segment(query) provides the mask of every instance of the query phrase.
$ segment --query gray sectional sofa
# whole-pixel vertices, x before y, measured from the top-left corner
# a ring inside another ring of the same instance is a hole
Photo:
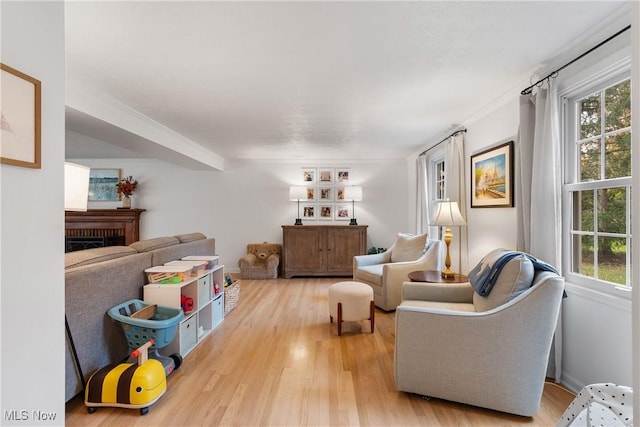
[[[191,233],[175,236],[155,238],[136,242],[128,246],[115,246],[65,253],[65,311],[67,324],[65,354],[65,400],[68,401],[83,390],[81,375],[87,380],[93,372],[109,364],[121,361],[128,355],[129,350],[120,324],[112,320],[106,313],[109,308],[130,299],[142,299],[142,288],[147,282],[144,270],[149,267],[158,265],[190,255],[215,255],[215,239],[206,237],[203,233]],[[77,360],[72,350],[72,345],[76,348]]]

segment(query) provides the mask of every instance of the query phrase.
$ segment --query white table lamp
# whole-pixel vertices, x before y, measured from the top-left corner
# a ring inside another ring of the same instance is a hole
[[[439,203],[436,208],[436,213],[430,225],[437,226],[444,226],[445,228],[444,240],[447,248],[445,262],[445,270],[442,271],[442,278],[451,278],[455,277],[455,272],[450,269],[451,263],[449,248],[452,238],[450,226],[459,226],[466,225],[466,223],[460,212],[457,202],[452,202],[447,200]]]
[[[358,225],[355,216],[355,201],[363,201],[363,192],[361,186],[349,186],[345,187],[344,196],[344,200],[348,201],[352,201],[352,217],[349,225]]]
[[[291,186],[289,190],[289,197],[290,201],[297,201],[298,210],[298,214],[294,225],[303,225],[300,217],[300,213],[299,204],[300,200],[307,200],[307,188],[304,186]]]

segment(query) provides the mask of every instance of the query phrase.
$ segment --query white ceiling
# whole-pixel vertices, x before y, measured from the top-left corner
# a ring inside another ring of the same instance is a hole
[[[518,94],[533,72],[579,50],[589,35],[621,13],[623,2],[606,1],[396,2],[292,2],[66,1],[67,87],[90,89],[128,107],[227,160],[242,159],[300,159],[319,160],[404,158],[422,149],[456,123],[464,123],[505,94]],[[170,157],[173,150],[149,142],[145,136],[119,130],[85,112],[67,108],[67,158]]]

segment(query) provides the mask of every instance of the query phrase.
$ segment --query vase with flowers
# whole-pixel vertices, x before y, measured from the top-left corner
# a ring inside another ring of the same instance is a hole
[[[122,195],[123,208],[127,209],[131,208],[131,200],[130,196],[136,191],[138,185],[138,181],[131,176],[123,178],[118,182],[116,186],[116,190],[118,194]]]

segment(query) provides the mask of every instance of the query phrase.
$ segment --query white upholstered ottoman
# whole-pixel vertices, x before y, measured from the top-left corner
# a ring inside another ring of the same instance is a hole
[[[333,323],[334,316],[337,320],[338,335],[340,336],[342,331],[342,322],[347,321],[353,321],[370,320],[370,325],[371,333],[374,333],[374,302],[373,289],[368,285],[364,283],[351,281],[346,281],[333,284],[329,288],[329,304],[330,322]]]

